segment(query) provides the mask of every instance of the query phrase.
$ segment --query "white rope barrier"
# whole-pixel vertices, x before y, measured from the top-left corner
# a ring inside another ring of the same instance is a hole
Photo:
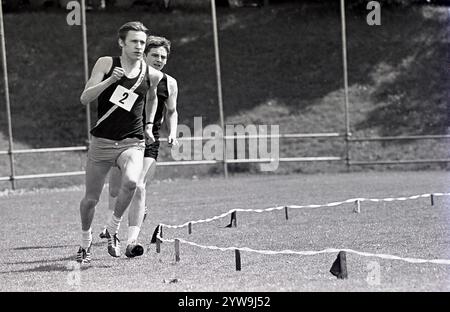
[[[267,250],[258,250],[247,247],[222,247],[201,245],[193,242],[178,238],[172,239],[166,239],[161,236],[161,231],[156,232],[157,248],[158,253],[160,249],[159,242],[175,243],[178,248],[178,259],[179,257],[179,242],[204,249],[226,251],[245,251],[249,252],[269,255],[290,254],[306,256],[319,255],[317,254],[347,252],[366,257],[375,257],[390,260],[398,260],[411,263],[421,264],[426,263],[450,265],[450,259],[425,259],[402,257],[386,254],[378,254],[358,251],[351,249],[344,249],[328,248],[323,250],[315,251],[311,250],[307,251],[283,250],[279,251]],[[431,198],[431,204],[434,205],[434,197],[445,196],[450,196],[450,193],[433,193],[429,194],[416,195],[407,197],[387,198],[375,199],[377,198],[354,198],[339,202],[333,202],[325,204],[302,205],[298,206],[294,205],[273,207],[265,209],[234,209],[220,215],[205,219],[193,221],[189,221],[180,225],[174,225],[160,224],[159,227],[160,231],[164,227],[174,229],[188,226],[190,234],[192,224],[210,222],[219,219],[236,212],[254,212],[259,213],[290,208],[295,209],[311,208],[332,207],[348,203],[357,203],[359,213],[359,203],[364,201],[375,202],[386,202],[412,200],[420,198]]]
[[[285,209],[286,207],[292,209],[299,209],[318,208],[331,207],[338,206],[343,204],[368,201],[371,202],[386,202],[399,201],[412,200],[420,198],[434,197],[445,196],[450,196],[450,193],[433,193],[429,194],[415,195],[407,197],[387,198],[378,199],[370,198],[354,198],[348,199],[344,201],[338,202],[333,202],[325,204],[297,205],[280,206],[263,209],[233,209],[220,215],[205,219],[190,221],[184,223],[180,225],[174,225],[160,224],[167,228],[173,228],[173,229],[186,227],[190,224],[204,223],[209,222],[223,218],[235,212],[254,212],[259,213]]]
[[[405,258],[393,255],[385,254],[377,254],[365,252],[358,251],[351,249],[344,249],[328,248],[323,250],[317,251],[305,251],[283,250],[279,251],[265,250],[258,250],[246,247],[229,247],[207,246],[184,240],[179,238],[175,239],[167,239],[161,238],[158,233],[158,237],[162,242],[171,243],[175,242],[177,240],[182,243],[197,247],[204,249],[224,251],[232,251],[237,250],[269,255],[290,254],[306,256],[310,256],[327,253],[338,253],[342,251],[355,254],[366,257],[375,257],[383,259],[392,260],[399,260],[411,263],[421,264],[426,263],[441,264],[450,265],[450,259],[427,259],[409,258]]]

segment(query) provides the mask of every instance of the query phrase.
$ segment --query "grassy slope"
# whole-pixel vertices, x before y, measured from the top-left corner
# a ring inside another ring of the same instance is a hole
[[[280,132],[345,132],[344,120],[339,12],[337,7],[307,6],[287,4],[260,9],[219,10],[221,58],[225,115],[228,123],[280,124]],[[365,22],[365,16],[352,11],[347,14],[351,125],[354,136],[372,135],[445,133],[448,122],[447,100],[448,72],[445,66],[448,41],[446,35],[447,11],[416,8],[410,9],[383,10],[381,27],[369,27]],[[67,26],[64,12],[31,12],[18,15],[8,14],[5,18],[14,139],[17,148],[83,145],[86,137],[85,113],[78,101],[83,85],[83,78],[80,27]],[[179,109],[181,123],[192,126],[194,116],[203,116],[203,125],[218,122],[218,115],[211,20],[209,10],[201,10],[194,12],[148,13],[136,12],[89,13],[88,18],[89,61],[92,66],[97,57],[117,52],[114,34],[118,25],[130,20],[142,20],[155,34],[162,34],[173,40],[173,53],[166,71],[178,79],[180,87]],[[355,145],[351,152],[354,159],[438,158],[448,157],[448,146],[444,140],[392,144],[366,143]],[[83,155],[60,155],[39,154],[16,157],[17,174],[77,170],[83,167]],[[285,140],[280,143],[281,156],[344,156],[344,143],[340,140]],[[278,172],[309,172],[344,169],[342,165],[306,164],[286,164]],[[18,182],[22,185],[44,186],[73,183],[70,178],[48,181]],[[0,114],[0,149],[7,149],[5,114]],[[172,168],[165,175],[197,172],[201,173],[212,172],[208,167],[192,169]],[[9,167],[6,157],[1,156],[0,175],[9,175]],[[240,165],[233,169],[256,170],[256,166]],[[168,150],[163,148],[162,159],[168,159]],[[437,168],[424,165],[416,168]]]

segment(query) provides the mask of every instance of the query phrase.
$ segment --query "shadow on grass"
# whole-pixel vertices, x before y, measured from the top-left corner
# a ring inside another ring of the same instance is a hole
[[[29,250],[46,249],[52,249],[63,248],[74,247],[74,248],[78,245],[57,245],[55,246],[27,246],[14,248],[11,250]]]
[[[76,248],[80,245],[72,244],[70,245],[64,245],[46,246],[26,246],[14,248],[11,250],[29,250],[44,249],[48,249],[67,248]],[[92,246],[96,247],[105,245],[106,244],[106,240],[105,242],[101,242],[93,243]]]
[[[58,264],[42,265],[27,269],[17,270],[13,270],[5,272],[0,272],[0,274],[19,273],[43,272],[69,272],[75,270],[72,268],[68,267],[68,266],[67,262],[66,264]],[[112,267],[113,266],[101,265],[97,266],[93,265],[83,265],[79,267],[80,272],[81,271],[85,271],[94,268],[99,269],[97,268],[108,269]],[[69,260],[73,261],[73,257]]]
[[[28,261],[21,261],[11,262],[7,262],[5,263],[11,265],[24,264],[30,264],[47,263],[63,261],[74,261],[75,259],[75,253],[74,255],[67,257],[60,258],[54,259],[47,259]]]

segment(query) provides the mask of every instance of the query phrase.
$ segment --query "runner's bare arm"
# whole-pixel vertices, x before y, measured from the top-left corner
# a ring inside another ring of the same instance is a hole
[[[171,76],[167,75],[169,92],[169,96],[165,104],[166,110],[167,125],[169,130],[168,139],[169,145],[174,144],[172,145],[177,145],[176,139],[178,122],[177,101],[178,92],[178,88],[177,81]]]
[[[100,94],[107,88],[112,84],[119,80],[124,74],[123,69],[118,67],[115,68],[112,75],[107,79],[103,80],[104,76],[108,73],[112,65],[112,57],[102,57],[97,60],[92,71],[90,79],[87,82],[84,90],[80,98],[81,103],[85,105],[97,99]]]
[[[146,99],[145,116],[145,123],[146,121],[145,129],[145,133],[146,137],[153,141],[154,139],[152,130],[154,118],[156,114],[157,106],[157,86],[163,76],[161,72],[156,70],[149,66],[148,67],[150,82],[150,87],[147,93]],[[151,122],[151,125],[146,123]]]

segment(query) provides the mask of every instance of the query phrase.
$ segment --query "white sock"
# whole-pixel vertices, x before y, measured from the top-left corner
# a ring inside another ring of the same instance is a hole
[[[127,243],[128,245],[134,243],[136,243],[140,230],[140,227],[136,226],[129,226],[128,229],[128,234]]]
[[[82,229],[82,236],[81,247],[85,249],[87,249],[90,245],[92,241],[92,234],[91,229],[90,227],[87,231],[83,231]]]
[[[118,232],[122,218],[118,218],[112,213],[106,228],[111,236],[117,233],[119,233]]]

